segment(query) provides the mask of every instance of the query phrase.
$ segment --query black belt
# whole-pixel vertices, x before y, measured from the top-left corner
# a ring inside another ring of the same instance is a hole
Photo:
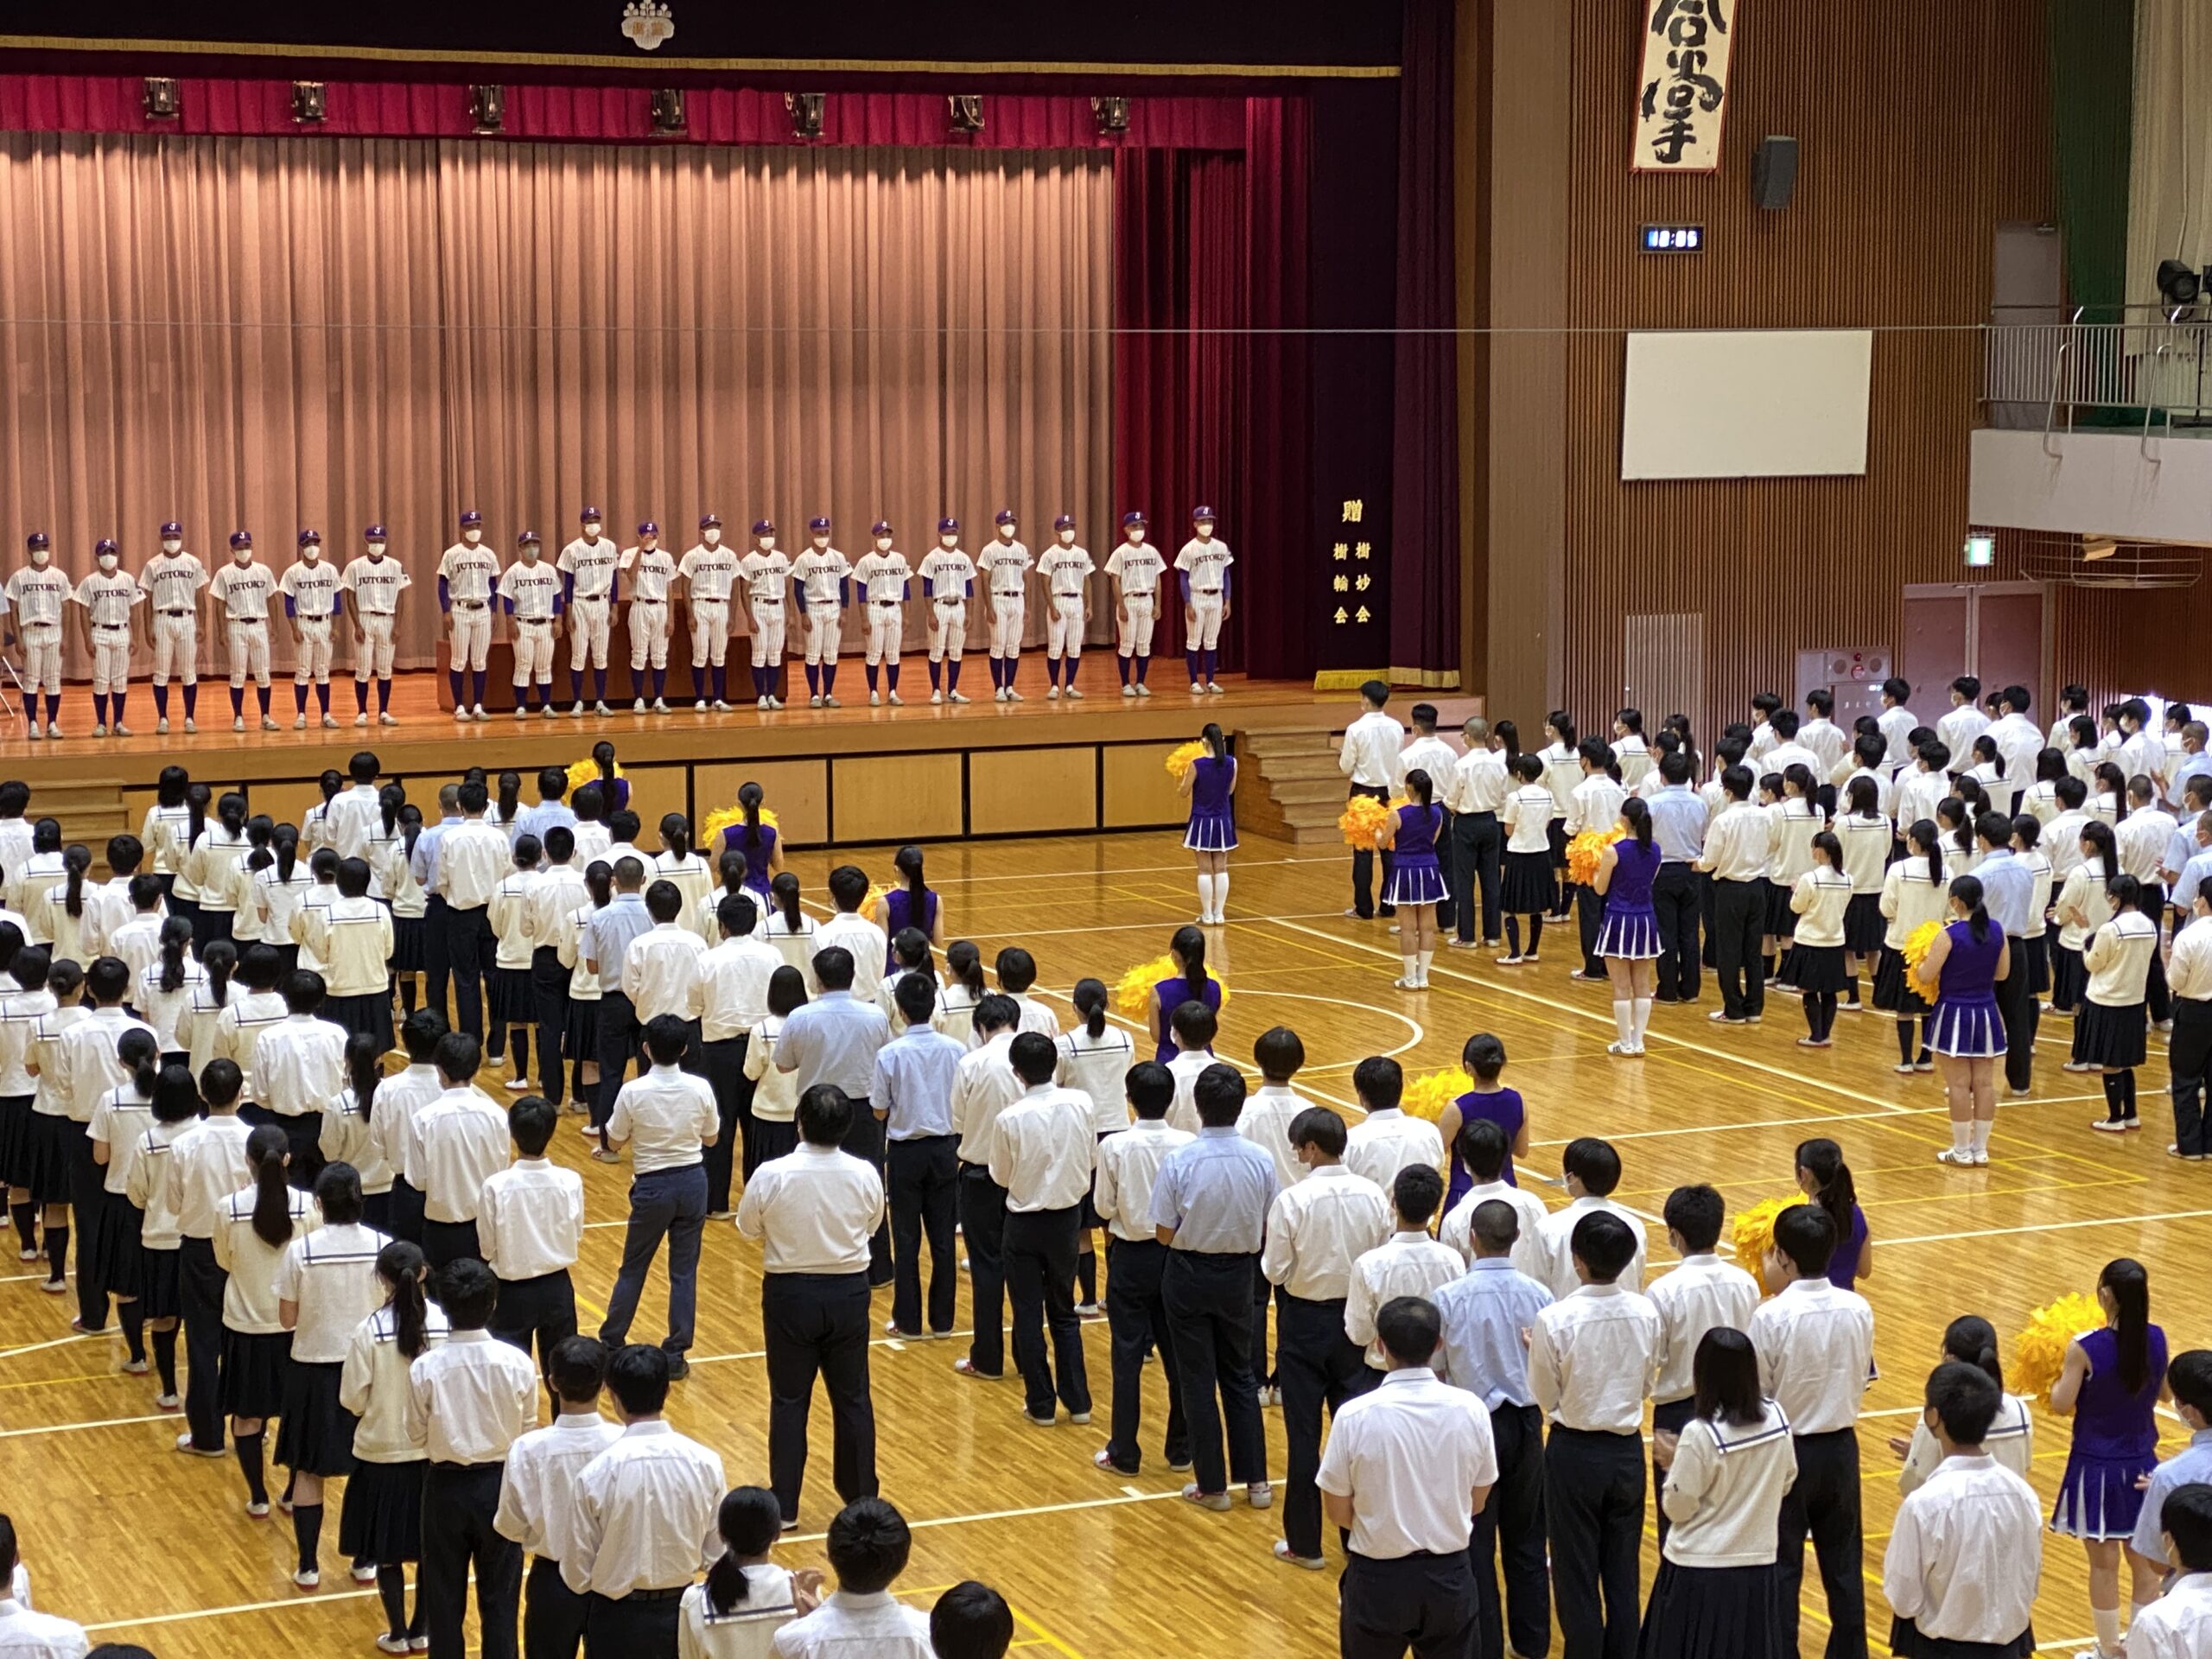
[[[173,618],[188,616],[193,614],[191,611],[184,609],[165,609],[160,613],[165,616]]]
[[[680,1599],[690,1586],[687,1585],[667,1588],[633,1587],[622,1597],[604,1597],[602,1592],[602,1599],[613,1601],[631,1600],[634,1601],[659,1602]]]
[[[239,625],[266,624],[267,616],[243,616],[227,615],[226,619],[230,623]]]
[[[96,623],[92,625],[95,631],[102,632],[126,631],[128,626],[128,623],[103,624]]]
[[[895,608],[905,601],[895,600],[875,600],[868,602],[879,607]]]
[[[456,600],[451,602],[456,608],[469,609],[486,609],[486,601],[473,601],[462,600]]]
[[[1223,591],[1217,588],[1213,589],[1193,589],[1194,594],[1198,596],[1217,596]]]

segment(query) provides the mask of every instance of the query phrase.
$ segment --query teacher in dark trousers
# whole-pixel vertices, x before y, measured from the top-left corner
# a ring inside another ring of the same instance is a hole
[[[1317,1478],[1328,1521],[1348,1532],[1348,1564],[1340,1584],[1339,1640],[1342,1659],[1399,1659],[1410,1649],[1417,1659],[1457,1659],[1474,1653],[1478,1599],[1467,1551],[1474,1515],[1484,1506],[1497,1471],[1490,1414],[1474,1395],[1441,1382],[1430,1366],[1442,1337],[1437,1310],[1423,1299],[1400,1296],[1385,1303],[1376,1315],[1377,1335],[1389,1368],[1378,1387],[1346,1402],[1335,1418]]]
[[[1455,929],[1450,944],[1459,949],[1478,944],[1477,919],[1479,910],[1479,944],[1495,946],[1500,934],[1500,884],[1503,836],[1498,815],[1512,786],[1503,754],[1495,746],[1489,721],[1475,716],[1464,723],[1465,753],[1455,762],[1444,789],[1444,801],[1452,814],[1451,887]]]
[[[2167,972],[2173,1000],[2174,1029],[2168,1050],[2177,1139],[2169,1153],[2183,1160],[2202,1160],[2212,1149],[2206,1135],[2203,1103],[2208,1072],[2212,1071],[2212,896],[2200,882],[2190,901],[2191,919],[2176,934]]]
[[[1694,1001],[1699,996],[1701,963],[1700,933],[1702,893],[1697,861],[1703,855],[1708,815],[1705,802],[1689,787],[1690,761],[1679,748],[1662,756],[1657,766],[1662,785],[1646,799],[1661,859],[1652,886],[1660,950],[1656,970],[1656,1001]]]
[[[2031,1085],[2037,1001],[2031,987],[2031,958],[2026,936],[2033,922],[2035,875],[2026,860],[2014,850],[2012,819],[1993,810],[1978,816],[1974,828],[1982,858],[1972,872],[1982,881],[1984,904],[1990,918],[1999,925],[2010,945],[2005,974],[1993,987],[2005,1034],[2005,1071],[2011,1095],[2026,1096]]]

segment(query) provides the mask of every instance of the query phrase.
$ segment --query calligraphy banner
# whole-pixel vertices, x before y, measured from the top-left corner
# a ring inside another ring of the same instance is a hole
[[[1733,34],[1732,24],[1741,0],[1647,0],[1631,170],[1687,173],[1718,170]]]

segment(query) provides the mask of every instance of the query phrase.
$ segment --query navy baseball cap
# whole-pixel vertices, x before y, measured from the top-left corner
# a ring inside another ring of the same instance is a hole
[[[299,533],[298,541],[300,546],[303,547],[312,544],[320,545],[321,539],[319,531],[313,529],[305,529]]]
[[[252,538],[250,531],[241,530],[232,533],[229,538],[229,544],[234,549],[252,547]],[[42,543],[44,540],[43,536],[34,539]]]
[[[532,530],[525,530],[518,537],[518,547],[528,544],[542,544],[540,537]]]
[[[995,523],[1001,525],[1012,525],[1017,522],[1016,516],[1012,508],[1006,508],[999,511],[995,518]]]
[[[699,522],[699,528],[702,530],[709,528],[721,528],[721,522],[716,514],[709,512],[702,517]]]
[[[810,532],[827,532],[830,528],[830,520],[826,517],[817,516],[809,519],[809,529]]]
[[[764,518],[754,522],[752,527],[752,533],[755,536],[772,536],[775,532],[775,527],[772,521]]]
[[[50,540],[47,533],[41,531],[31,533],[27,538],[26,545],[28,550],[50,550]]]
[[[893,534],[893,526],[887,519],[878,519],[872,527],[871,535],[877,537],[887,537]]]
[[[159,534],[162,538],[181,538],[184,533],[181,523],[171,521],[161,524]]]
[[[480,527],[483,521],[481,514],[474,510],[468,510],[462,512],[460,517],[459,523],[463,528],[473,527]]]
[[[1122,515],[1122,523],[1124,528],[1134,526],[1145,526],[1148,522],[1144,514],[1138,511],[1131,511]]]
[[[649,535],[658,537],[659,531],[657,523],[648,520],[639,524],[637,533],[641,537]]]
[[[1054,530],[1069,530],[1076,527],[1076,522],[1073,516],[1063,513],[1054,519]]]
[[[959,520],[952,517],[945,517],[939,520],[938,528],[940,534],[957,533],[960,531]]]
[[[112,553],[119,555],[119,547],[115,540],[108,538],[103,538],[97,543],[94,550],[96,556]]]
[[[373,524],[366,527],[364,532],[364,539],[369,541],[384,541],[388,539],[385,528],[382,524]]]
[[[1191,515],[1193,523],[1204,521],[1209,522],[1215,521],[1217,517],[1214,509],[1208,505],[1202,505],[1195,508]]]
[[[579,522],[584,524],[602,522],[602,515],[598,508],[588,505],[582,510],[579,518]]]

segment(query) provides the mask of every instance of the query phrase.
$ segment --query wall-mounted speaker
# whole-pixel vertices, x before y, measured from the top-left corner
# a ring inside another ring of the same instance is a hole
[[[1770,136],[1760,140],[1754,150],[1752,166],[1752,193],[1755,207],[1765,210],[1780,210],[1789,205],[1797,173],[1798,142],[1794,137]]]

